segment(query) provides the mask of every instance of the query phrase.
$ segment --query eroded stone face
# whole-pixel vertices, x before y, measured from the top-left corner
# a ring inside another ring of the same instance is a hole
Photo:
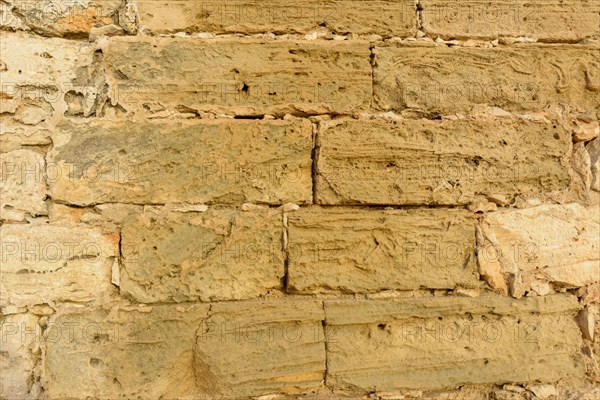
[[[89,302],[100,303],[108,301],[114,289],[111,283],[111,274],[117,260],[119,235],[108,235],[83,224],[64,223],[31,225],[27,224],[5,224],[0,226],[1,242],[0,246],[2,266],[0,281],[2,287],[0,301],[3,306],[9,305],[22,306],[48,303],[52,304],[62,302]]]
[[[433,37],[454,38],[489,38],[493,39],[499,36],[524,36],[546,41],[578,41],[588,37],[597,37],[600,33],[600,21],[599,17],[600,7],[596,2],[575,0],[559,2],[508,2],[475,0],[467,3],[455,1],[424,0],[419,3],[422,9],[423,27],[426,32]]]
[[[50,182],[50,191],[53,198],[70,204],[85,205],[111,202],[157,204],[175,202],[237,204],[247,202],[281,204],[289,202],[304,203],[312,200],[311,177],[311,164],[312,128],[310,122],[301,120],[285,121],[242,121],[221,120],[166,123],[100,122],[81,124],[64,122],[59,125],[55,146],[49,154],[49,161],[54,167]]]
[[[290,213],[288,217],[289,285],[292,291],[303,293],[321,293],[325,292],[364,293],[395,289],[412,290],[422,287],[434,288],[475,287],[480,285],[474,256],[475,240],[475,221],[468,213],[451,210],[370,210],[346,208],[322,208],[314,207]]]
[[[475,49],[465,48],[393,46],[375,47],[374,98],[378,106],[386,110],[396,110],[415,109],[427,115],[446,115],[457,112],[468,112],[475,104],[485,104],[502,108],[508,111],[534,111],[543,109],[548,104],[564,103],[586,111],[594,110],[599,105],[598,94],[600,86],[598,47],[552,45],[551,49],[533,45],[509,48]]]
[[[445,205],[468,204],[481,195],[501,195],[509,199],[518,194],[534,194],[567,189],[570,180],[566,163],[563,159],[570,150],[570,133],[555,124],[493,118],[492,119],[439,121],[417,120],[385,121],[380,120],[328,122],[324,123],[320,132],[317,162],[317,201],[321,204],[404,204],[411,205],[440,204]]]
[[[579,306],[574,296],[565,295],[540,298],[530,298],[517,303],[505,297],[486,297],[479,299],[452,298],[367,301],[325,301],[327,323],[326,332],[327,338],[329,382],[334,388],[391,391],[410,388],[422,390],[437,387],[454,387],[458,385],[538,380],[546,382],[584,374],[584,367],[579,358],[580,331],[574,318]],[[550,353],[539,349],[554,349]]]
[[[493,213],[487,215],[479,226],[478,249],[478,261],[481,268],[490,271],[496,271],[492,275],[498,279],[493,282],[487,281],[496,289],[508,281],[513,296],[520,297],[529,292],[540,282],[550,282],[559,286],[580,287],[599,281],[598,267],[600,260],[600,252],[598,239],[600,235],[600,214],[596,205],[587,207],[577,204],[544,205],[527,209]]]
[[[44,155],[30,150],[16,150],[0,154],[0,219],[7,219],[22,220],[26,213],[33,216],[47,214],[47,209],[45,201],[46,195],[46,166]]]
[[[325,346],[322,322],[323,318],[323,306],[320,301],[291,299],[287,301],[273,301],[227,302],[213,304],[209,315],[199,330],[195,351],[196,369],[203,392],[211,396],[239,397],[281,393],[293,395],[316,390],[320,387],[325,376]]]
[[[167,2],[143,1],[139,2],[140,24],[144,30],[157,34],[185,32],[241,33],[248,34],[271,32],[278,34],[293,33],[307,33],[320,27],[326,27],[338,34],[352,33],[357,34],[377,34],[385,36],[413,36],[416,32],[416,7],[414,1],[382,1],[370,2],[351,0],[345,0],[325,3],[313,0],[303,0],[293,3],[284,0],[266,1],[268,2],[227,0],[218,2],[171,1]]]
[[[196,389],[196,378],[193,366],[196,331],[207,314],[208,305],[199,304],[182,306],[130,307],[115,307],[109,310],[81,308],[68,309],[60,313],[49,322],[45,364],[47,376],[46,393],[51,398],[80,397],[97,397],[112,398],[121,396],[149,398],[158,398],[162,396],[173,398],[199,395]]]
[[[149,109],[181,110],[255,116],[267,114],[276,115],[294,114],[349,113],[369,106],[372,86],[369,43],[365,41],[342,42],[336,41],[321,41],[317,43],[302,41],[284,41],[232,40],[204,41],[181,39],[139,38],[121,38],[110,40],[104,47],[104,66],[114,101],[129,111],[145,112]]]
[[[284,272],[284,258],[282,245],[283,233],[282,212],[277,210],[237,211],[233,209],[211,208],[205,212],[167,212],[156,214],[149,212],[125,223],[123,228],[121,247],[123,254],[123,264],[121,274],[121,290],[140,302],[170,302],[248,299],[266,295],[271,291],[281,289]]]

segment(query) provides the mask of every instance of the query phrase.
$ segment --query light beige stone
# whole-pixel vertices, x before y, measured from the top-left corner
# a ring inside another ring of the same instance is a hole
[[[46,197],[46,164],[44,155],[30,150],[16,150],[6,153],[0,153],[0,219],[11,219],[22,220],[25,213],[35,216],[47,214],[47,208],[44,201]]]
[[[591,187],[594,190],[600,192],[600,138],[596,138],[587,144],[586,148],[589,153],[590,157],[591,171],[592,176]]]
[[[331,113],[347,113],[370,106],[372,87],[369,42],[363,41],[264,41],[253,39],[199,41],[187,39],[136,37],[132,38],[112,38],[103,45],[104,64],[112,102],[117,103],[129,111],[142,114],[157,108],[172,111],[260,116],[267,114],[278,116],[289,114],[301,115]]]
[[[543,123],[497,119],[434,121],[421,119],[396,121],[364,120],[351,120],[324,122],[319,133],[317,161],[317,201],[321,204],[404,204],[411,205],[434,204],[454,205],[474,202],[480,194],[501,195],[511,198],[520,193],[541,193],[567,188],[570,180],[566,163],[561,160],[570,150],[570,133],[559,126]]]
[[[158,214],[147,212],[125,223],[122,232],[121,248],[123,262],[120,281],[121,290],[137,301],[144,303],[248,299],[266,295],[269,291],[280,289],[284,271],[284,258],[282,245],[283,227],[281,211],[271,209],[239,212],[233,209],[210,208],[207,212],[166,212]]]
[[[600,7],[597,2],[589,0],[547,1],[528,2],[523,0],[516,1],[496,0],[476,0],[465,2],[454,0],[421,0],[420,5],[422,9],[423,27],[430,36],[448,39],[457,38],[469,38],[488,39],[500,36],[531,37],[544,41],[573,42],[581,40],[587,37],[597,37],[600,33]]]
[[[366,210],[347,208],[324,208],[314,207],[290,213],[288,217],[289,287],[291,291],[303,293],[320,293],[334,291],[353,293],[365,293],[393,289],[409,290],[423,288],[451,289],[460,286],[473,288],[480,286],[474,255],[475,241],[475,221],[468,212],[448,210]]]
[[[326,363],[324,336],[322,322],[324,317],[322,302],[313,300],[295,300],[290,299],[283,301],[259,301],[214,303],[208,316],[198,331],[195,355],[197,375],[204,377],[200,382],[203,392],[210,397],[239,398],[243,397],[273,394],[284,394],[295,395],[316,390],[320,387],[325,377]]]
[[[570,287],[580,287],[600,281],[600,272],[598,268],[600,260],[600,212],[596,206],[587,207],[577,204],[546,205],[520,210],[490,213],[486,215],[480,225],[481,232],[478,236],[478,260],[480,268],[497,270],[510,280],[513,287],[512,294],[518,298],[530,290],[533,283],[540,280]]]
[[[217,2],[175,1],[168,2],[139,0],[140,26],[147,32],[158,34],[184,32],[238,33],[247,34],[271,32],[278,34],[291,33],[306,33],[318,27],[324,27],[338,34],[369,34],[376,33],[387,37],[394,36],[414,36],[416,32],[416,7],[413,0],[390,1],[386,0],[367,2],[358,0],[346,0],[331,2],[324,2],[313,0],[303,0],[293,3],[284,0],[250,1],[228,0]]]
[[[121,0],[104,0],[100,1],[86,0],[71,1],[47,0],[37,2],[31,1],[7,0],[5,7],[11,10],[12,14],[20,17],[20,22],[35,33],[45,36],[57,36],[71,38],[87,37],[90,30],[96,27],[110,24],[117,20],[118,9],[121,4]]]
[[[499,48],[422,47],[395,45],[375,47],[374,98],[377,105],[384,110],[398,110],[413,109],[432,116],[469,111],[474,105],[483,104],[499,107],[507,111],[537,111],[550,104],[564,103],[585,111],[595,110],[600,104],[600,56],[600,50],[597,46],[559,45],[548,46],[528,45]]]
[[[0,247],[2,266],[2,273],[0,277],[0,304],[5,305],[10,304],[22,306],[48,303],[52,304],[60,302],[91,302],[100,303],[108,300],[113,290],[110,280],[112,266],[117,260],[119,239],[117,235],[108,235],[82,224],[65,224],[5,224],[0,227],[1,242]]]
[[[517,300],[496,296],[475,299],[451,297],[431,299],[365,300],[325,301],[327,348],[328,384],[337,389],[371,391],[375,390],[428,389],[478,384],[529,381],[551,382],[566,377],[583,377],[585,369],[580,357],[581,334],[574,318],[578,308],[576,296],[558,295]]]
[[[76,205],[89,205],[109,202],[126,203],[201,203],[239,204],[250,202],[273,204],[283,204],[288,202],[305,203],[312,200],[311,154],[312,142],[312,128],[310,122],[296,119],[288,121],[243,121],[223,120],[133,123],[135,122],[88,122],[82,124],[63,122],[58,126],[53,149],[47,158],[54,168],[48,174],[52,198]]]
[[[0,397],[4,399],[25,399],[36,398],[34,369],[40,353],[40,345],[43,333],[37,322],[38,318],[30,314],[14,314],[10,315],[0,315],[0,338],[1,342],[0,363]]]
[[[209,306],[204,304],[177,306],[138,307],[115,307],[109,310],[91,309],[84,307],[67,309],[50,320],[47,330],[45,364],[47,382],[45,387],[48,398],[114,398],[121,397],[155,399],[162,397],[169,398],[200,397],[196,386],[207,376],[197,375],[194,368],[196,335],[202,321],[206,317]]]
[[[597,304],[589,304],[579,313],[578,317],[579,323],[583,336],[585,339],[593,341],[595,336],[595,324],[599,317],[600,312],[599,308]]]

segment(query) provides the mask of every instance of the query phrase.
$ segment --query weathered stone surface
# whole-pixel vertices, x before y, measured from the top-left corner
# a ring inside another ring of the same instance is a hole
[[[45,38],[33,37],[20,33],[2,32],[2,39],[0,43],[0,78],[2,82],[0,89],[0,112],[14,117],[14,122],[21,124],[31,124],[49,120],[51,115],[59,114],[66,108],[65,97],[68,93],[79,94],[88,109],[92,108],[99,94],[99,90],[93,76],[94,53],[92,45],[76,41],[55,38]],[[27,2],[32,5],[39,4],[35,2]]]
[[[346,208],[321,208],[315,207],[290,213],[288,217],[289,275],[289,290],[305,293],[336,291],[355,293],[373,292],[390,289],[412,290],[422,287],[432,288],[477,287],[479,282],[474,254],[475,244],[475,221],[468,212],[449,210],[370,210]]]
[[[311,156],[312,140],[312,127],[309,121],[236,121],[227,120],[162,123],[98,122],[80,124],[65,122],[59,124],[54,146],[47,159],[56,167],[48,173],[52,198],[73,204],[86,205],[107,202],[133,203],[206,202],[237,204],[248,202],[279,204],[289,202],[306,203],[312,200]]]
[[[416,7],[413,0],[392,1],[388,0],[367,1],[343,0],[323,2],[314,0],[302,0],[294,3],[284,0],[252,1],[227,0],[216,2],[179,1],[139,1],[140,25],[145,31],[157,34],[182,32],[242,33],[247,34],[270,32],[278,34],[291,33],[306,33],[313,29],[325,27],[337,34],[355,33],[360,34],[378,34],[385,37],[396,36],[413,36],[416,32]]]
[[[211,209],[205,212],[169,212],[156,214],[149,211],[124,224],[122,235],[123,268],[121,272],[121,290],[140,302],[167,302],[223,300],[235,300],[259,297],[266,294],[271,290],[280,288],[284,272],[284,260],[282,244],[283,228],[281,211],[271,209],[242,212],[230,209]]]
[[[277,301],[228,302],[213,304],[209,316],[199,329],[195,357],[197,375],[204,377],[200,383],[204,393],[213,398],[237,398],[243,396],[254,396],[279,393],[294,394],[316,389],[322,384],[325,372],[325,347],[322,323],[323,317],[323,306],[320,301],[306,300]]]
[[[321,204],[442,204],[449,205],[470,203],[479,195],[501,195],[510,199],[521,193],[541,193],[567,188],[570,180],[567,168],[562,158],[569,153],[571,134],[557,125],[499,118],[478,120],[468,119],[443,121],[417,120],[384,121],[376,120],[351,120],[327,122],[322,124],[319,136],[317,166],[317,201]]]
[[[44,201],[46,196],[45,162],[44,155],[30,150],[15,150],[7,153],[0,153],[0,219],[11,219],[22,220],[25,213],[32,215],[41,215],[47,213],[47,208]]]
[[[45,364],[47,384],[46,391],[48,398],[116,398],[120,397],[149,399],[194,397],[199,395],[196,387],[205,377],[194,370],[196,333],[208,310],[208,305],[198,304],[181,306],[129,307],[116,307],[110,310],[87,309],[83,307],[62,312],[50,321],[47,332]]]
[[[325,301],[327,347],[328,383],[335,388],[370,391],[376,390],[421,389],[451,387],[468,384],[532,381],[551,382],[564,377],[584,375],[584,367],[580,357],[581,334],[574,317],[579,307],[575,296],[564,295],[530,298],[517,301],[509,298],[493,296],[474,299],[453,297],[397,300]]]
[[[90,30],[96,27],[107,25],[118,21],[118,11],[122,0],[104,0],[100,1],[88,0],[69,1],[53,0],[36,1],[24,0],[6,0],[1,6],[8,12],[2,20],[0,26],[12,26],[32,31],[43,36],[58,36],[72,38],[84,38],[88,36]]]
[[[5,399],[20,399],[39,398],[39,383],[35,381],[34,369],[36,364],[36,354],[40,354],[39,345],[42,339],[42,331],[37,323],[38,318],[30,314],[0,315],[0,338],[1,342],[0,349],[0,398]]]
[[[201,41],[188,39],[138,37],[134,38],[111,38],[103,47],[104,63],[113,102],[117,102],[128,111],[161,109],[248,115],[317,114],[331,112],[348,112],[370,106],[372,86],[369,43],[364,41],[328,41],[310,42],[306,41],[228,40]]]
[[[579,287],[600,281],[600,211],[596,206],[587,207],[577,204],[544,205],[527,209],[492,213],[487,214],[479,226],[478,245],[478,262],[483,268],[492,269],[503,275],[510,284],[512,296],[520,297],[530,291],[535,279],[569,287]]]
[[[380,108],[397,110],[416,109],[431,115],[442,115],[470,110],[475,104],[486,104],[503,108],[508,111],[540,110],[548,104],[565,103],[587,111],[595,110],[600,104],[600,48],[572,45],[528,45],[500,48],[414,47],[390,46],[375,47],[374,91],[375,101]]]
[[[591,171],[592,179],[591,184],[591,188],[596,191],[600,191],[600,138],[596,138],[587,144],[586,148],[590,155]]]
[[[421,0],[420,5],[424,31],[433,37],[440,37],[448,39],[479,38],[484,39],[495,38],[499,36],[524,36],[536,38],[543,41],[567,42],[578,41],[587,37],[597,37],[600,33],[600,5],[593,0],[544,1],[528,2],[523,0],[517,1],[496,0],[492,1],[484,0],[471,0],[467,2],[463,2],[456,0]]]
[[[118,253],[118,236],[106,235],[83,224],[5,224],[0,227],[1,242],[0,247],[0,255],[2,263],[2,273],[0,277],[0,301],[2,305],[12,304],[18,306],[60,302],[101,302],[106,300],[113,290],[110,282],[111,272]]]

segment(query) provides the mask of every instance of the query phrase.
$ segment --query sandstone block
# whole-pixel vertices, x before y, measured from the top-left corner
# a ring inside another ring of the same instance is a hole
[[[600,192],[600,138],[596,138],[587,144],[586,148],[590,155],[591,173],[592,177],[591,186],[592,189]]]
[[[38,324],[38,318],[30,314],[22,314],[0,315],[0,337],[1,341],[0,366],[0,397],[4,399],[15,399],[36,398],[36,383],[34,379],[34,371],[37,356],[40,352],[39,345],[42,339],[42,331]]]
[[[46,196],[45,162],[44,155],[30,150],[15,150],[7,153],[0,153],[0,219],[11,219],[22,220],[25,213],[32,215],[42,215],[47,213],[47,208],[44,201]]]
[[[289,290],[305,293],[318,293],[332,291],[340,291],[350,293],[364,293],[391,289],[412,290],[422,287],[442,289],[447,288],[480,286],[474,255],[475,241],[475,222],[468,212],[448,210],[371,210],[344,208],[340,209],[322,208],[309,208],[290,213],[288,217],[289,235]]]
[[[1,25],[8,26],[15,26],[32,31],[43,36],[56,36],[70,38],[86,38],[93,27],[108,25],[117,21],[118,10],[122,2],[118,0],[104,0],[100,1],[86,0],[74,2],[55,0],[49,0],[42,2],[22,0],[8,0],[1,6],[11,13],[3,19]]]
[[[1,242],[0,247],[0,256],[2,263],[0,302],[3,305],[11,304],[21,306],[60,302],[103,302],[112,293],[111,274],[118,255],[118,237],[104,234],[83,224],[5,224],[0,227]]]
[[[569,153],[571,139],[569,132],[557,125],[526,121],[499,119],[433,121],[422,119],[393,121],[367,120],[348,120],[323,124],[319,134],[317,165],[317,201],[321,204],[406,204],[411,205],[434,204],[452,205],[471,203],[479,195],[500,195],[511,198],[520,193],[543,193],[567,188],[570,180],[566,163],[561,159]]]
[[[120,289],[141,303],[222,300],[236,300],[258,297],[280,288],[284,272],[284,259],[282,245],[283,230],[282,215],[280,211],[270,209],[242,212],[231,209],[212,208],[205,212],[170,212],[162,214],[147,212],[123,224],[122,239],[123,262]]]
[[[600,281],[600,212],[596,206],[587,207],[577,204],[544,205],[527,209],[492,213],[486,215],[479,227],[478,244],[478,262],[481,268],[495,272],[495,276],[503,276],[509,282],[513,296],[520,297],[529,292],[535,281],[544,281],[568,287],[579,287]]]
[[[179,398],[187,396],[198,396],[197,382],[206,377],[194,375],[194,349],[197,330],[208,311],[209,305],[187,305],[183,306],[129,307],[116,307],[110,310],[80,308],[65,311],[50,320],[47,331],[45,367],[47,378],[46,392],[49,398],[115,398],[119,397],[140,398]]]
[[[326,42],[292,41],[226,40],[202,41],[185,39],[137,37],[133,38],[113,38],[104,45],[104,64],[113,102],[117,102],[128,111],[149,112],[144,110],[207,112],[254,116],[259,115],[311,114],[351,112],[370,105],[372,86],[369,43],[364,41],[330,41]]]
[[[47,172],[53,199],[77,205],[86,205],[109,202],[130,203],[168,203],[173,202],[239,204],[246,202],[281,204],[288,202],[305,203],[312,200],[311,156],[312,140],[312,127],[309,121],[244,121],[220,120],[163,123],[159,122],[136,123],[132,122],[96,122],[81,124],[66,122],[59,124],[54,147],[47,157],[53,168]]]
[[[382,36],[413,36],[416,32],[416,12],[415,3],[409,0],[393,1],[386,0],[370,1],[347,0],[323,2],[312,0],[303,0],[293,3],[284,0],[252,1],[227,0],[216,2],[175,1],[164,2],[160,1],[139,1],[140,25],[144,30],[156,34],[183,32],[239,33],[250,34],[269,32],[278,34],[293,33],[305,33],[320,27],[325,27],[337,34],[353,33],[358,34],[378,34]]]
[[[476,104],[485,104],[502,108],[508,111],[527,111],[543,109],[548,104],[565,103],[586,111],[595,110],[600,104],[598,93],[600,89],[600,48],[572,45],[526,45],[507,48],[465,48],[397,46],[391,45],[375,47],[374,94],[376,103],[380,108],[397,110],[414,109],[433,116],[468,111]]]
[[[597,37],[600,33],[600,7],[597,2],[587,0],[553,1],[530,2],[524,1],[509,1],[499,0],[491,1],[477,0],[466,2],[456,1],[424,0],[420,2],[422,10],[423,26],[427,33],[435,37],[440,37],[448,39],[457,38],[469,38],[488,39],[500,36],[523,36],[536,38],[543,41],[564,42],[575,42],[588,37]]]
[[[213,304],[209,315],[199,331],[195,355],[197,373],[208,378],[202,382],[203,391],[210,396],[232,398],[283,393],[291,395],[317,389],[324,379],[325,369],[325,347],[322,323],[323,317],[323,306],[320,301],[306,300],[290,300],[286,301],[271,301],[229,302]]]
[[[473,384],[531,381],[551,382],[566,377],[583,375],[585,370],[580,354],[581,334],[574,317],[579,307],[575,296],[565,295],[523,299],[518,301],[506,297],[459,298],[455,297],[393,300],[325,301],[327,347],[328,351],[328,381],[334,388],[370,391],[376,390],[389,391],[404,389],[435,389]]]

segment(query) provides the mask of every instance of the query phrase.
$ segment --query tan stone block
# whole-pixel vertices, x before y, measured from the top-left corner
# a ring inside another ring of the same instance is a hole
[[[41,328],[38,324],[38,318],[30,314],[13,314],[9,315],[0,315],[0,371],[0,397],[4,399],[17,399],[36,398],[36,389],[40,386],[35,380],[34,370],[40,354],[40,345],[43,333]]]
[[[420,4],[424,28],[429,35],[448,39],[459,38],[473,38],[488,39],[500,36],[520,36],[531,37],[544,41],[567,42],[575,42],[588,37],[597,37],[600,33],[600,5],[596,2],[589,0],[549,1],[542,1],[530,2],[522,0],[517,1],[497,0],[492,1],[482,0],[472,0],[465,2],[454,0],[421,0]]]
[[[563,205],[546,205],[520,210],[490,213],[485,216],[479,227],[481,233],[478,240],[478,263],[486,268],[492,268],[510,278],[513,296],[520,297],[531,290],[531,286],[536,280],[550,282],[569,287],[580,287],[600,281],[600,212],[596,206],[586,207],[576,203]]]
[[[111,284],[111,272],[118,255],[118,236],[104,234],[83,224],[5,224],[0,227],[1,242],[0,249],[2,265],[0,300],[1,305],[12,304],[18,306],[63,302],[105,302],[114,290]]]
[[[197,382],[205,377],[196,375],[194,368],[194,352],[197,330],[208,311],[209,305],[198,305],[141,307],[115,307],[110,310],[90,309],[82,307],[65,310],[50,320],[47,331],[45,363],[46,377],[46,392],[49,398],[80,398],[84,397],[105,398],[127,397],[132,398],[177,398],[198,396]]]
[[[47,214],[47,208],[44,201],[46,196],[46,165],[44,155],[30,150],[16,150],[6,153],[0,153],[0,219],[11,219],[22,220],[26,213],[34,216]]]
[[[208,396],[233,398],[283,393],[292,395],[315,390],[321,386],[325,373],[325,346],[322,322],[323,318],[323,304],[319,301],[290,299],[286,301],[261,301],[216,303],[212,305],[210,313],[199,332],[195,355],[197,373],[206,377],[201,383],[203,390]]]
[[[390,45],[375,47],[374,90],[375,103],[381,108],[398,110],[415,109],[432,116],[468,111],[476,104],[485,104],[502,108],[508,111],[525,111],[540,110],[549,104],[565,103],[584,111],[594,111],[600,104],[600,73],[600,48],[574,45],[526,45],[503,48],[422,47]]]
[[[570,150],[570,134],[557,124],[499,119],[467,119],[442,121],[418,120],[385,121],[377,120],[351,120],[327,122],[322,125],[319,135],[317,162],[317,201],[321,204],[404,204],[411,205],[434,204],[452,205],[472,203],[479,195],[500,195],[510,198],[523,193],[543,193],[567,188],[570,180],[566,161],[562,160]]]
[[[109,97],[127,110],[143,114],[149,110],[192,112],[210,112],[251,116],[297,114],[347,113],[370,106],[372,86],[369,43],[365,41],[277,41],[246,39],[231,39],[204,41],[185,39],[136,37],[132,38],[112,38],[103,46],[104,66],[111,89]]]
[[[55,36],[71,38],[86,38],[92,28],[111,24],[118,20],[117,16],[119,8],[122,2],[118,0],[104,0],[100,1],[86,0],[74,2],[55,0],[48,0],[41,2],[22,0],[7,0],[3,6],[12,12],[8,17],[2,20],[2,24],[13,25],[17,23],[38,34],[45,36]]]
[[[127,203],[169,203],[173,202],[239,204],[246,202],[281,204],[288,202],[306,203],[312,200],[311,154],[312,144],[312,127],[309,121],[250,121],[217,120],[207,121],[149,122],[145,123],[125,122],[88,122],[82,124],[63,122],[58,126],[55,143],[47,158],[53,167],[48,173],[52,198],[76,205],[87,205],[110,202]]]
[[[148,212],[124,224],[121,245],[123,260],[120,283],[121,290],[136,300],[144,303],[249,299],[265,295],[270,291],[280,289],[284,271],[284,260],[282,244],[283,226],[281,211],[271,209],[239,212],[233,209],[210,208],[207,212],[167,212],[159,214]]]
[[[338,389],[373,391],[377,390],[388,391],[404,389],[435,389],[475,384],[533,381],[550,382],[571,376],[584,377],[585,370],[580,351],[581,335],[574,317],[579,308],[576,297],[569,295],[559,295],[516,300],[504,297],[491,296],[474,299],[454,297],[392,300],[325,301],[327,347],[328,383]]]
[[[289,277],[290,290],[305,293],[318,293],[332,291],[355,293],[374,292],[391,289],[412,290],[424,287],[441,289],[458,287],[478,287],[480,283],[474,256],[475,242],[475,221],[468,212],[451,210],[371,210],[344,208],[322,208],[314,207],[290,213],[288,217]]]
[[[178,1],[161,1],[143,0],[138,2],[141,26],[145,31],[157,34],[184,32],[238,33],[249,34],[271,32],[276,34],[293,33],[305,33],[322,26],[337,34],[353,33],[358,34],[378,34],[385,37],[396,36],[414,36],[416,32],[416,7],[413,0],[391,1],[387,0],[367,1],[347,0],[323,2],[312,0],[303,0],[293,3],[284,0],[250,1],[229,0],[216,2]]]

